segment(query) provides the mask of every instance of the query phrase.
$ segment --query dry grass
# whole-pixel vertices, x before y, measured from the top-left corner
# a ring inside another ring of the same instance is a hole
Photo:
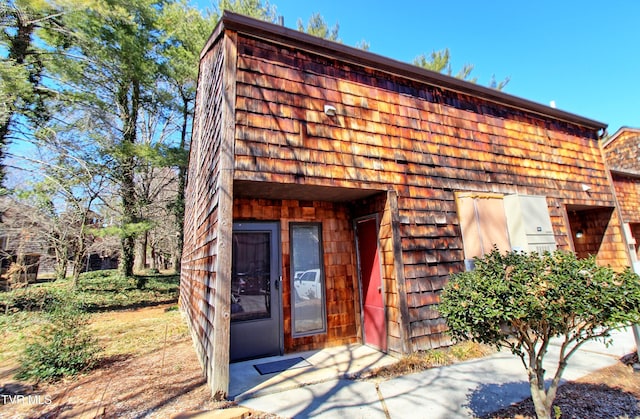
[[[101,313],[91,315],[90,333],[97,338],[104,351],[106,357],[125,355],[135,356],[150,353],[167,344],[181,340],[189,336],[187,327],[175,305],[164,305],[152,308]]]
[[[367,379],[372,378],[377,378],[386,379],[422,371],[432,368],[444,366],[471,359],[483,357],[495,352],[494,348],[489,346],[476,343],[469,341],[458,343],[448,348],[434,349],[412,353],[403,357],[397,362],[391,365],[378,368],[366,373],[361,378]]]
[[[25,340],[32,336],[37,335],[47,321],[40,313],[26,312],[20,312],[10,316],[0,315],[0,349],[0,366],[6,363],[15,362],[24,348]]]

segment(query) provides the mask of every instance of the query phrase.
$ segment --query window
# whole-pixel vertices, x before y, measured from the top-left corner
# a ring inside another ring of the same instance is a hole
[[[322,227],[320,223],[290,223],[291,286],[292,326],[292,333],[295,337],[326,332],[325,295],[325,288],[322,247]]]

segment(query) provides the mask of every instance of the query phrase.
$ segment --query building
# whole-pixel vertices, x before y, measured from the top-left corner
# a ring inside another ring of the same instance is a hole
[[[13,200],[7,196],[1,196],[0,201],[0,290],[6,290],[16,287],[24,286],[29,283],[37,280],[40,267],[47,255],[48,246],[39,236],[37,232],[40,227],[38,220],[30,216],[32,212],[30,208]]]
[[[226,397],[228,386],[228,364],[235,360],[360,342],[396,355],[450,344],[445,323],[437,311],[439,295],[451,274],[473,267],[473,257],[491,249],[551,250],[557,248],[595,255],[600,263],[621,266],[629,264],[612,188],[599,143],[605,124],[387,58],[235,14],[225,13],[202,52],[186,193],[185,236],[181,284],[181,308],[185,312],[214,397]]]
[[[609,167],[618,202],[624,229],[629,247],[629,251],[633,263],[637,264],[640,259],[640,129],[626,127],[622,127],[613,135],[604,141],[602,145],[606,160]],[[636,272],[640,272],[640,265],[636,265]]]

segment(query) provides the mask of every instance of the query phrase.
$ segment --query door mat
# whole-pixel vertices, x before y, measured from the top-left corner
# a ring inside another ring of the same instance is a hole
[[[285,370],[306,367],[312,365],[302,357],[296,357],[292,358],[254,365],[254,368],[262,375],[285,371]]]

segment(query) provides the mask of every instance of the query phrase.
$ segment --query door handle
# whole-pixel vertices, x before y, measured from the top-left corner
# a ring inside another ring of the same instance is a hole
[[[280,277],[275,279],[274,284],[275,289],[278,290],[279,290],[279,284],[282,279],[281,275]]]
[[[381,293],[382,290],[380,285],[379,287],[377,287],[378,292]]]

